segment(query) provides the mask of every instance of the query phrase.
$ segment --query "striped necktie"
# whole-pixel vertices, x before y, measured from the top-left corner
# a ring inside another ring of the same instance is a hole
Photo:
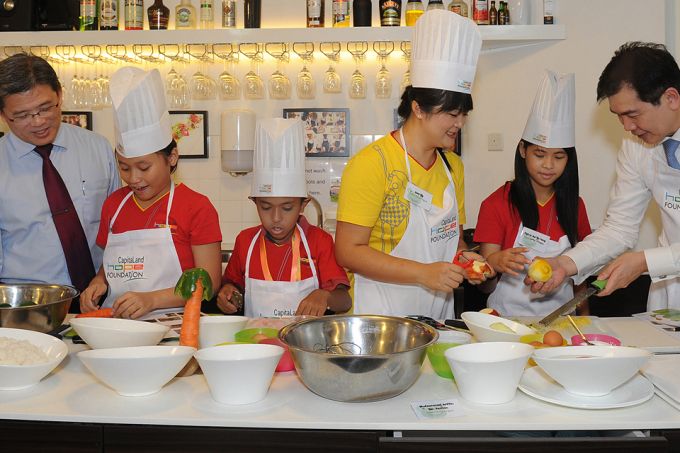
[[[680,169],[680,163],[676,156],[676,151],[680,142],[680,141],[670,138],[663,142],[663,146],[665,151],[667,162],[669,166],[675,169]]]

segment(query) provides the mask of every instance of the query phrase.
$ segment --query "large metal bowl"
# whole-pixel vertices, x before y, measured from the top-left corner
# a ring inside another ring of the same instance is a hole
[[[407,390],[418,378],[425,355],[427,346],[436,342],[438,335],[435,329],[425,324],[411,319],[373,315],[337,315],[303,320],[289,325],[280,330],[279,337],[290,349],[299,377],[310,390],[323,397],[337,401],[350,402],[376,401],[393,397]]]
[[[46,333],[55,330],[63,323],[73,299],[79,295],[79,291],[74,287],[63,285],[39,284],[0,284],[0,327],[26,329]]]

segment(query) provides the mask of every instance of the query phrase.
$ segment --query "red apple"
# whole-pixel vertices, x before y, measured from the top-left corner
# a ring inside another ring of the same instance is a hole
[[[500,314],[495,309],[487,307],[488,308],[481,309],[480,312],[482,313],[489,314],[491,315],[500,317]]]
[[[260,344],[267,344],[276,345],[284,348],[284,352],[276,368],[275,372],[280,372],[291,371],[295,369],[294,363],[289,349],[287,345],[277,338],[266,338],[257,342]]]

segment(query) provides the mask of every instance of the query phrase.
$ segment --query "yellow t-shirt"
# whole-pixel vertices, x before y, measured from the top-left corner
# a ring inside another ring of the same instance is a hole
[[[337,220],[358,225],[372,228],[368,246],[389,254],[397,245],[405,233],[410,213],[410,203],[404,196],[408,180],[408,175],[404,157],[404,150],[390,133],[366,147],[350,160],[343,172],[338,205]],[[432,204],[438,207],[442,207],[444,191],[449,184],[445,166],[438,155],[436,160],[430,168],[426,169],[409,156],[412,183],[432,194]],[[464,170],[462,160],[454,152],[447,152],[446,157],[450,167],[458,206],[458,222],[461,226],[466,221],[464,206]]]

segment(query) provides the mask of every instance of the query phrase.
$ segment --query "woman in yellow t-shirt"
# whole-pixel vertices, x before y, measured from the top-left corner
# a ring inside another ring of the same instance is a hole
[[[368,146],[351,159],[343,173],[339,198],[336,237],[336,260],[354,273],[352,286],[355,314],[424,315],[439,319],[451,317],[453,313],[452,291],[466,278],[465,270],[452,262],[456,251],[466,247],[461,239],[464,220],[463,166],[460,158],[452,153],[444,153],[441,149],[452,149],[473,105],[470,90],[481,41],[476,25],[467,19],[445,11],[432,11],[423,15],[416,25],[413,48],[412,85],[405,89],[397,112],[404,120],[404,126]],[[440,44],[447,35],[455,42],[466,42],[468,47],[456,49]],[[466,252],[466,259],[483,259],[478,255]]]

